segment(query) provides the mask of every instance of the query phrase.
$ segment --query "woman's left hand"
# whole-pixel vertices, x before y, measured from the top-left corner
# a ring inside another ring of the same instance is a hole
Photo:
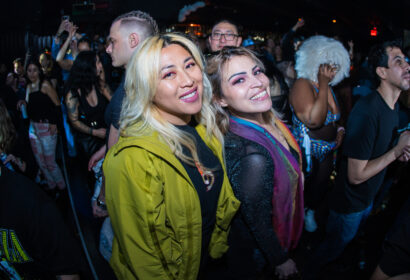
[[[57,125],[50,125],[49,128],[50,134],[53,135],[57,134]]]
[[[342,144],[345,133],[345,129],[343,127],[339,127],[336,138],[336,144],[335,149],[338,149],[341,145]],[[343,129],[340,129],[341,128]]]
[[[97,205],[97,201],[95,200],[93,201],[92,202],[92,208],[93,216],[97,218],[102,218],[108,216],[108,211],[104,209]]]
[[[26,166],[25,162],[21,160],[21,159],[17,157],[12,154],[9,154],[6,159],[5,158],[4,164],[8,164],[6,163],[11,162],[15,165],[21,170],[19,171],[25,172]]]
[[[275,273],[279,279],[286,279],[298,273],[298,271],[295,262],[291,259],[289,258],[287,261],[282,264],[275,267]]]

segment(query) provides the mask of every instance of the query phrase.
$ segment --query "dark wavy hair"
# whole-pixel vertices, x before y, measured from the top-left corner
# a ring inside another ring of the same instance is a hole
[[[381,80],[376,71],[377,67],[383,67],[388,68],[388,58],[387,48],[397,48],[402,49],[402,41],[399,39],[395,40],[382,42],[375,45],[370,49],[368,57],[369,68],[371,72],[371,77],[374,88],[376,88],[381,84]]]
[[[16,131],[10,116],[4,104],[2,99],[0,97],[0,149],[2,152],[9,153],[13,146],[16,139]]]
[[[39,79],[40,83],[39,84],[41,89],[41,84],[42,86],[44,79],[45,81],[45,77],[40,64],[37,59],[33,58],[31,59],[30,59],[26,65],[25,72],[25,77],[29,84],[30,82],[31,84],[30,80],[27,75],[27,72],[29,65],[34,65],[38,68],[39,74]]]
[[[67,81],[66,88],[65,92],[68,93],[70,91],[73,96],[78,96],[78,90],[81,95],[87,96],[92,91],[93,87],[99,91],[99,77],[97,76],[96,63],[97,54],[92,51],[84,51],[79,53],[74,62],[72,67]]]

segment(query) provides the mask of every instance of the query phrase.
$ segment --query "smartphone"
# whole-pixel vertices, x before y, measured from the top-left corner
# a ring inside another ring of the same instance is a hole
[[[68,15],[63,15],[62,17],[62,21],[67,20],[69,21],[70,20],[70,16]]]

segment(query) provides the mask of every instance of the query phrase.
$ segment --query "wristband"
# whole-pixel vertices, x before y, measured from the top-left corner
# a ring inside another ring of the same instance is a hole
[[[342,131],[343,131],[344,134],[345,132],[345,128],[341,126],[339,128],[338,126],[337,132]]]

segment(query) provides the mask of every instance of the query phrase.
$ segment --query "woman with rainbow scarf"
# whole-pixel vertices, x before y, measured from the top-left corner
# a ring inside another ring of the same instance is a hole
[[[213,86],[214,97],[213,104],[218,126],[225,135],[225,151],[227,170],[235,195],[242,203],[239,211],[233,220],[229,240],[230,249],[227,254],[228,279],[260,279],[257,277],[271,277],[274,272],[282,280],[298,272],[296,264],[289,256],[290,251],[296,247],[302,232],[304,215],[303,194],[303,177],[301,165],[301,151],[296,141],[285,124],[280,121],[272,107],[269,79],[265,74],[262,62],[251,52],[244,48],[225,48],[209,59],[207,71]]]

